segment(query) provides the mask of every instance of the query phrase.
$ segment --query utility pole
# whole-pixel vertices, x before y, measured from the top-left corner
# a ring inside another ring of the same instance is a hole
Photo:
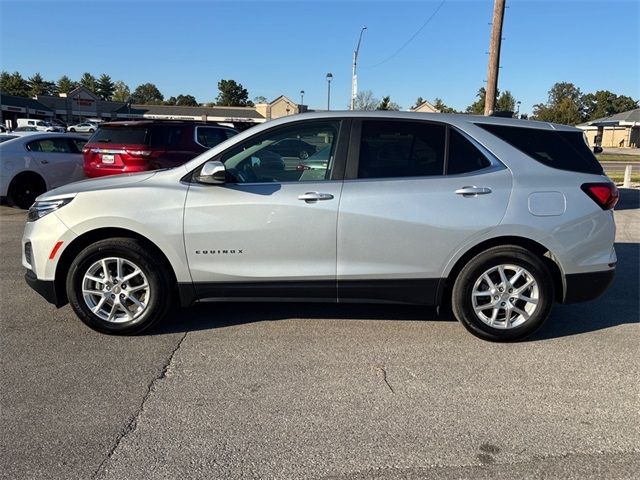
[[[492,114],[495,108],[498,80],[503,19],[504,19],[505,3],[506,0],[494,0],[494,6],[491,37],[490,44],[488,70],[484,115],[486,116]]]
[[[352,74],[352,90],[351,95],[350,110],[354,111],[357,94],[357,75],[356,71],[357,67],[357,60],[362,38],[363,32],[368,28],[364,25],[361,29],[357,46],[353,53]]]

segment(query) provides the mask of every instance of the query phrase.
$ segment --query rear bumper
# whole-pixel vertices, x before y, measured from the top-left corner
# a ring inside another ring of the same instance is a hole
[[[57,293],[56,290],[54,281],[43,280],[39,280],[34,272],[28,269],[25,275],[25,280],[28,285],[50,303],[54,304],[58,308],[67,303],[63,301]]]
[[[575,303],[587,301],[595,299],[604,293],[611,283],[615,275],[615,268],[609,270],[576,274],[571,274],[565,275],[565,279],[564,297],[562,303]]]

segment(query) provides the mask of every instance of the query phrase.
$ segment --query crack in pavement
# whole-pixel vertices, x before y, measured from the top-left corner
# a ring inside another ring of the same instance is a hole
[[[119,432],[113,444],[103,461],[99,464],[92,477],[93,480],[99,478],[104,472],[106,465],[120,445],[123,439],[136,430],[138,420],[143,413],[145,404],[155,390],[157,382],[165,378],[169,367],[171,364],[175,355],[180,348],[187,335],[186,331],[180,339],[164,363],[163,367],[159,374],[154,377],[149,383],[146,391],[138,408],[134,414],[130,416],[128,421],[124,428]]]
[[[384,365],[377,365],[376,368],[377,371],[393,395],[395,392],[393,388],[389,382],[387,378],[387,374],[386,369]]]

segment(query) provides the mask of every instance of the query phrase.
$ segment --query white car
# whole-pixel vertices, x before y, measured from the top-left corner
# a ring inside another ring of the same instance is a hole
[[[6,197],[10,205],[26,209],[32,204],[37,196],[48,190],[76,181],[84,179],[82,149],[87,139],[80,136],[56,133],[32,133],[23,136],[8,134],[0,135],[0,197]]]
[[[17,119],[17,129],[24,128],[34,128],[38,131],[45,132],[59,132],[64,133],[64,127],[54,125],[49,122],[43,120],[35,119]]]
[[[67,129],[69,132],[90,133],[94,133],[98,128],[97,124],[87,122],[77,124],[68,126]]]
[[[302,301],[404,303],[451,306],[455,315],[472,334],[492,341],[513,341],[530,335],[544,323],[555,301],[567,303],[591,300],[603,293],[612,281],[616,267],[614,209],[619,193],[575,127],[497,117],[403,112],[326,112],[290,116],[250,128],[174,169],[103,177],[61,187],[40,196],[29,211],[22,243],[22,260],[28,284],[57,307],[69,302],[82,321],[98,331],[120,334],[139,333],[164,316],[174,301],[186,306],[198,301]],[[324,144],[327,167],[289,170],[264,160],[272,145],[293,137],[315,148]]]

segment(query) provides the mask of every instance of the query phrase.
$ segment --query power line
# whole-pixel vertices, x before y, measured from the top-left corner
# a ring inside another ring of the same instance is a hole
[[[367,66],[360,67],[366,69],[374,68],[383,64],[390,60],[400,53],[403,49],[417,37],[420,33],[430,22],[436,15],[446,2],[448,0],[442,0],[438,6],[432,14],[427,19],[422,25],[405,43],[392,54],[388,57],[381,61],[375,64]]]

